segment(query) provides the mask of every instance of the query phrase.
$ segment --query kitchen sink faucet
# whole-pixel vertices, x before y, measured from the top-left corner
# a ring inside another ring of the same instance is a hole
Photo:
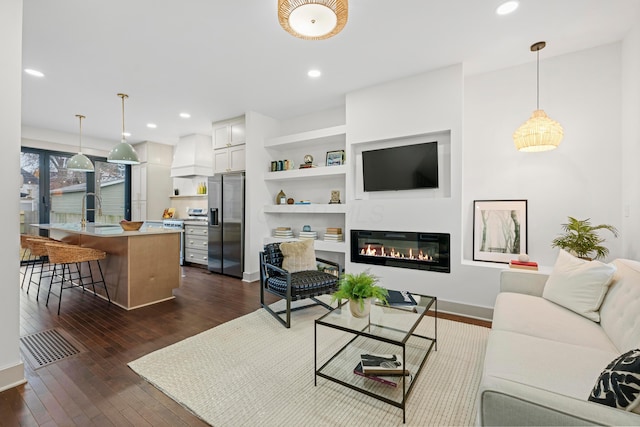
[[[102,216],[102,208],[101,199],[99,195],[93,192],[86,192],[82,199],[81,215],[82,213],[81,222],[81,228],[85,228],[87,221],[86,217],[88,211],[96,211],[95,204],[99,205],[98,206],[98,216]],[[88,203],[87,204],[87,200],[89,196],[94,196],[94,208],[90,208],[86,207]],[[95,223],[95,217],[94,220]]]

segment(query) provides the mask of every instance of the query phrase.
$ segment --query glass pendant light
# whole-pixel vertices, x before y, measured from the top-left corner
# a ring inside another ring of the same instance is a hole
[[[124,108],[124,100],[129,96],[126,94],[121,93],[117,94],[122,100],[122,137],[121,142],[114,147],[110,152],[108,156],[107,161],[112,163],[125,164],[131,165],[140,163],[137,153],[133,147],[126,141],[125,133]]]
[[[74,115],[79,119],[79,152],[70,159],[67,163],[67,169],[69,170],[81,172],[94,172],[94,166],[88,157],[82,154],[82,120],[86,117],[79,114]]]

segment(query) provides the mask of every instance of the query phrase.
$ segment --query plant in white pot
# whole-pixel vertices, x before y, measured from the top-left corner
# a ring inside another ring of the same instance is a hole
[[[605,229],[609,231],[616,237],[618,236],[618,230],[612,225],[603,224],[592,226],[589,219],[581,220],[572,217],[568,217],[569,222],[561,225],[564,233],[552,241],[552,247],[558,247],[578,257],[586,259],[600,259],[606,257],[610,250],[601,244],[606,240],[597,234],[598,230]]]
[[[355,274],[353,273],[347,273],[342,276],[339,282],[339,288],[332,296],[331,302],[340,299],[348,299],[351,312],[354,317],[365,317],[369,315],[372,298],[376,298],[383,303],[387,302],[388,291],[384,288],[376,285],[378,278],[367,271]]]

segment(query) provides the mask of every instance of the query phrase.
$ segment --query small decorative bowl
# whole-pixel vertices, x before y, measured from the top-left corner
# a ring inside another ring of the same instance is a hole
[[[143,221],[129,221],[125,222],[120,222],[120,224],[121,228],[125,231],[138,231],[144,223]]]

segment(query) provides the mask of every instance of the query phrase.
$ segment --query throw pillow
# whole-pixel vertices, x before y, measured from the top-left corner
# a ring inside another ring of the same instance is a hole
[[[590,401],[636,413],[640,413],[640,349],[634,349],[618,357],[611,362],[600,375],[588,399]]]
[[[596,261],[586,261],[576,257],[561,249],[552,272],[545,285],[543,297],[553,302],[596,322],[600,321],[599,309],[616,270],[616,266]]]
[[[283,259],[282,268],[292,273],[307,270],[316,270],[316,263],[314,247],[314,241],[309,239],[295,242],[284,242],[280,244],[280,249],[283,255]]]

